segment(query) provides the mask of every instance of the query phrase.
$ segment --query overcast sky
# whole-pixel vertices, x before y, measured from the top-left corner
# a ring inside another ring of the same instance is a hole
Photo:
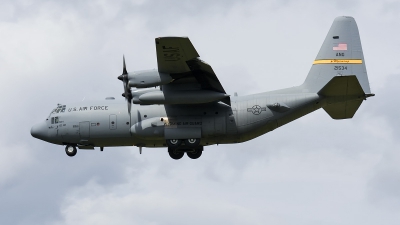
[[[169,224],[174,225],[203,224],[400,224],[400,108],[398,99],[400,82],[400,1],[363,1],[221,0],[186,1],[170,0],[96,0],[88,1],[0,0],[0,93],[2,126],[0,138],[0,224],[53,224],[57,225],[96,224]],[[56,104],[113,96],[122,99],[122,84],[116,77],[122,73],[122,55],[125,54],[128,71],[156,68],[154,38],[161,36],[189,36],[203,60],[211,65],[228,93],[243,95],[298,85],[303,82],[334,18],[343,15],[353,16],[358,23],[372,92],[377,95],[363,103],[353,119],[336,121],[320,110],[249,142],[233,145],[208,146],[199,160],[191,160],[187,156],[178,161],[172,160],[165,149],[144,149],[142,156],[136,147],[107,148],[103,151],[81,151],[73,158],[66,156],[63,146],[57,146],[30,137],[31,126],[45,119]]]

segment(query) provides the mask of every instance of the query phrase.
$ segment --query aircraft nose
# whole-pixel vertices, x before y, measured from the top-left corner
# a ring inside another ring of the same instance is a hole
[[[44,122],[42,122],[35,125],[31,128],[31,135],[36,138],[43,140],[45,140],[47,138],[48,134],[48,128],[46,123]]]

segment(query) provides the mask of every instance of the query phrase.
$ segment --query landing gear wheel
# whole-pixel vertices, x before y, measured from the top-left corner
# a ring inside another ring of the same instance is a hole
[[[176,149],[182,144],[182,140],[176,139],[167,139],[166,142],[168,147],[173,148],[171,149]]]
[[[179,151],[176,149],[174,149],[168,148],[168,152],[171,158],[177,160],[182,158],[184,154],[184,152],[183,151]]]
[[[202,151],[204,150],[200,149],[194,149],[192,150],[186,152],[186,153],[188,157],[192,159],[196,159],[200,157],[202,155]]]
[[[188,148],[193,148],[198,146],[200,142],[200,139],[192,138],[194,139],[186,139],[185,142],[185,146],[190,147]]]
[[[71,157],[75,156],[77,154],[77,150],[75,146],[69,145],[67,145],[65,149],[67,155]]]

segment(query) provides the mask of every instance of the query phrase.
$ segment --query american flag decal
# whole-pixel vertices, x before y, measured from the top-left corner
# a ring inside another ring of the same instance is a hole
[[[333,50],[338,51],[342,51],[347,50],[347,44],[343,43],[338,43],[340,44],[334,44],[333,49]]]

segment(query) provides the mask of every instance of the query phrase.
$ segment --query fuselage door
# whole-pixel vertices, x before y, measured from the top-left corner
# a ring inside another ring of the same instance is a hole
[[[89,122],[80,122],[79,125],[80,135],[81,141],[84,140],[86,141],[89,140],[90,135],[90,131]]]
[[[117,129],[117,116],[115,114],[111,114],[109,117],[109,127],[112,131],[113,130]]]

